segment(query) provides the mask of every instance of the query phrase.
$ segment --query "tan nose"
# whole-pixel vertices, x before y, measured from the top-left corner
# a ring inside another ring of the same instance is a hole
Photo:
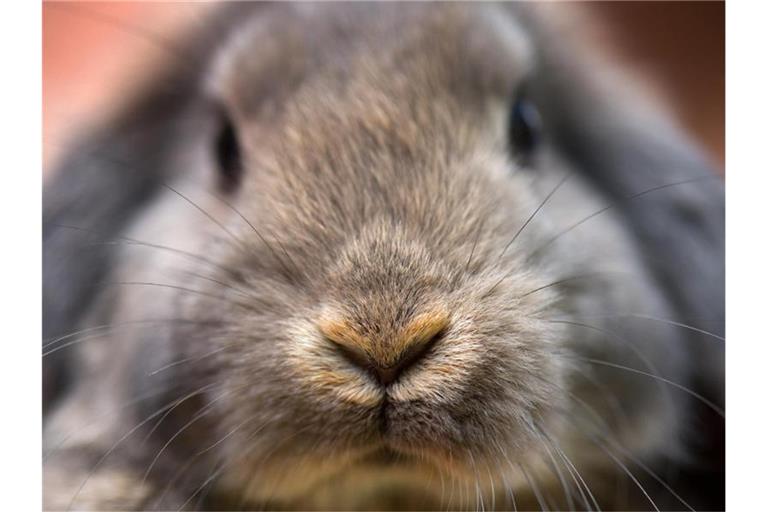
[[[403,371],[412,366],[428,352],[448,326],[449,318],[446,312],[440,309],[435,309],[415,317],[401,328],[393,330],[391,334],[383,337],[375,334],[362,335],[353,322],[342,320],[323,319],[319,324],[320,330],[326,339],[333,343],[347,360],[368,371],[385,387],[395,381]]]

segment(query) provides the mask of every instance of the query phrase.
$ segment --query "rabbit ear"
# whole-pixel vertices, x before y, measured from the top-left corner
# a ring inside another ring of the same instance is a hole
[[[175,127],[168,119],[178,119],[181,109],[180,98],[169,98],[152,109],[149,101],[129,119],[121,119],[103,128],[94,136],[86,139],[67,156],[43,190],[43,335],[45,342],[75,332],[83,316],[91,307],[109,267],[113,252],[120,247],[111,243],[151,198],[169,173],[168,154]],[[44,408],[65,385],[67,355],[71,350],[56,348],[67,342],[62,340],[44,348],[43,368],[44,376]]]
[[[200,127],[200,119],[209,117],[210,111],[200,97],[204,76],[223,33],[244,18],[243,11],[256,9],[245,5],[229,5],[207,14],[205,26],[199,26],[182,42],[149,35],[143,29],[134,31],[122,24],[115,25],[115,30],[127,30],[155,46],[163,60],[157,63],[160,72],[147,74],[133,101],[125,102],[118,113],[75,146],[52,175],[43,192],[43,338],[48,342],[76,331],[86,313],[95,307],[102,283],[111,267],[121,233],[177,170],[179,145]],[[67,384],[69,350],[60,346],[67,342],[63,340],[44,348],[43,366],[45,411]]]
[[[587,61],[562,42],[562,35],[554,33],[540,17],[544,14],[525,9],[520,12],[526,19],[537,49],[539,67],[530,89],[541,109],[546,133],[579,173],[605,195],[626,220],[650,269],[674,308],[669,320],[688,324],[722,337],[724,332],[724,188],[722,179],[705,156],[668,117],[629,94],[635,89],[630,81],[614,83],[615,69],[607,73],[608,62]],[[711,396],[724,401],[723,384],[724,380],[723,346],[692,329],[686,333],[696,352],[698,368]]]
[[[544,128],[556,147],[579,173],[596,187],[623,217],[648,268],[670,303],[670,312],[665,320],[687,325],[678,329],[691,361],[691,387],[720,405],[724,404],[725,367],[723,340],[725,327],[724,287],[725,275],[724,255],[725,205],[723,180],[704,155],[669,118],[631,96],[633,83],[614,83],[614,70],[606,74],[607,62],[597,64],[573,53],[573,47],[562,44],[562,34],[547,33],[548,28],[528,12],[528,22],[538,53],[539,69],[530,89],[542,112]],[[696,422],[696,438],[689,447],[700,457],[714,463],[721,459],[724,448],[723,421],[709,412],[698,409],[692,404],[690,413]],[[698,488],[710,488],[709,503],[722,503],[723,475],[718,469],[710,471],[690,466],[682,473]]]
[[[172,156],[185,127],[189,125],[193,106],[201,104],[197,99],[200,74],[204,71],[205,55],[204,45],[197,42],[182,51],[173,50],[161,73],[150,76],[133,101],[127,102],[119,113],[85,137],[65,157],[44,187],[43,196],[43,337],[47,347],[43,349],[44,411],[67,384],[69,350],[63,346],[70,340],[51,341],[76,331],[83,317],[93,306],[119,245],[114,243],[124,229],[149,202],[173,171]]]
[[[647,261],[671,296],[681,315],[678,320],[723,335],[724,231],[724,190],[722,181],[708,161],[692,143],[663,118],[633,111],[631,99],[589,90],[587,84],[578,84],[578,75],[566,73],[563,67],[555,73],[547,73],[537,89],[544,94],[542,101],[546,123],[557,146],[587,179],[606,195],[627,220]]]

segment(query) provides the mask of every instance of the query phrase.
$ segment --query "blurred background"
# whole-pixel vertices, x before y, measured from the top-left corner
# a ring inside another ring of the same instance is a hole
[[[85,126],[109,109],[153,57],[163,57],[173,34],[200,21],[211,4],[183,2],[48,2],[43,3],[43,91],[44,169],[50,169],[79,127]],[[682,124],[708,151],[724,173],[725,87],[725,2],[616,1],[612,2],[571,2],[568,6],[594,16],[601,26],[598,42],[622,61],[636,75],[648,78],[668,104],[673,106]],[[584,29],[594,31],[595,27],[589,26]]]

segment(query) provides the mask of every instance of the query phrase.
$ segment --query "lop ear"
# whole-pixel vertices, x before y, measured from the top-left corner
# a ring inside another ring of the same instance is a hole
[[[99,284],[105,279],[119,245],[102,243],[114,241],[176,171],[173,160],[179,145],[201,114],[200,87],[217,36],[238,18],[239,6],[219,10],[209,18],[210,23],[193,34],[182,47],[150,37],[148,43],[158,45],[166,58],[158,63],[159,73],[149,73],[132,101],[124,102],[120,111],[76,144],[53,174],[43,191],[43,330],[44,343],[77,331],[86,313],[93,309],[100,291]],[[71,371],[68,361],[71,350],[62,347],[68,340],[44,348],[43,366],[44,412],[66,387]],[[142,31],[136,30],[137,37],[148,37]],[[120,24],[116,30],[131,30]]]
[[[724,258],[725,201],[723,180],[706,157],[667,116],[650,108],[631,95],[631,83],[613,83],[612,73],[579,55],[543,22],[542,15],[524,7],[519,11],[528,22],[538,54],[538,70],[531,88],[542,113],[545,129],[555,145],[576,170],[599,190],[623,217],[648,268],[671,304],[668,320],[688,325],[722,337],[725,329],[724,290],[725,273]],[[713,464],[694,464],[683,468],[680,481],[699,488],[699,497],[712,509],[723,505],[723,489],[724,422],[705,408],[698,409],[692,403],[691,424],[697,426],[690,436],[696,456]],[[720,405],[724,405],[725,368],[723,343],[709,334],[680,327],[690,362],[692,383],[685,384]]]
[[[157,102],[157,108],[151,108],[154,98],[131,116],[107,124],[75,147],[56,170],[43,192],[43,335],[45,343],[75,331],[99,292],[99,282],[103,281],[118,245],[103,243],[113,241],[144,206],[150,201],[169,171],[169,156],[175,128],[169,119],[178,119],[180,112],[179,99],[168,98]],[[43,366],[44,388],[44,411],[67,384],[67,362],[70,351],[62,346],[68,341],[62,340],[44,348]]]
[[[65,159],[43,191],[43,331],[44,343],[75,331],[83,315],[88,311],[109,266],[116,246],[99,243],[114,239],[152,197],[162,181],[168,155],[164,142],[173,139],[167,120],[159,120],[157,111],[145,110],[133,119],[110,124],[78,145]],[[66,384],[65,362],[70,351],[64,348],[52,352],[61,342],[44,348],[43,368],[44,382],[44,408]],[[175,115],[166,104],[162,113],[171,116]]]
[[[631,94],[633,88],[630,82],[612,82],[614,73],[606,73],[609,63],[597,64],[575,53],[541,18],[545,14],[526,9],[522,11],[533,34],[539,67],[531,88],[541,109],[545,128],[556,146],[580,173],[605,195],[625,219],[647,264],[674,307],[676,315],[672,320],[695,326],[720,336],[724,334],[724,228],[725,206],[723,181],[710,162],[673,122],[670,117],[652,109]],[[723,347],[700,333],[688,329],[685,333],[692,338],[691,346],[696,348],[697,365],[704,374],[703,382],[716,385],[708,391],[718,400],[723,400]]]

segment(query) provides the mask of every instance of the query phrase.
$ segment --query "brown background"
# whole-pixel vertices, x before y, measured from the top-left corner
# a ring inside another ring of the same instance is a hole
[[[48,169],[78,128],[108,108],[114,98],[140,72],[145,61],[163,51],[164,38],[178,25],[196,22],[205,6],[200,4],[139,2],[43,2],[43,66],[44,158]],[[683,124],[709,151],[722,168],[724,160],[724,127],[725,45],[724,2],[583,2],[578,7],[596,15],[605,22],[610,38],[605,43],[639,74],[651,77],[677,111]]]

